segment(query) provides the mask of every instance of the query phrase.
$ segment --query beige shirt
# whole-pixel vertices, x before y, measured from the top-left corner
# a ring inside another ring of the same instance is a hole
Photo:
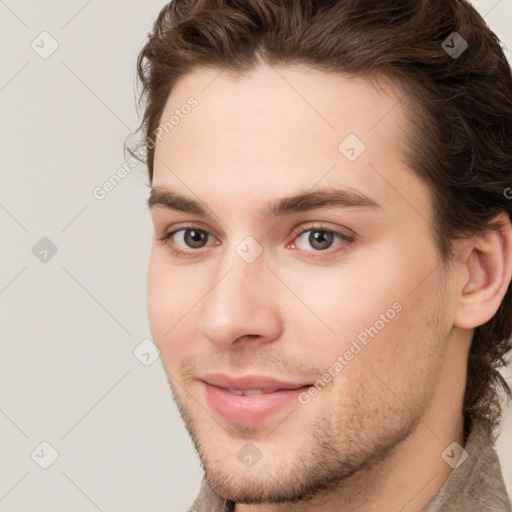
[[[468,454],[467,458],[460,466],[453,470],[437,494],[423,510],[423,512],[512,512],[512,508],[503,479],[498,457],[491,441],[479,424],[475,424],[468,438],[464,447]],[[187,512],[232,512],[235,508],[235,503],[221,498],[214,494],[204,479],[198,496]]]

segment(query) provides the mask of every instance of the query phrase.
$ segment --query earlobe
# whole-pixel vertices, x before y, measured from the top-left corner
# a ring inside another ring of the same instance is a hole
[[[470,252],[464,262],[464,281],[461,285],[458,294],[454,322],[454,326],[467,329],[472,329],[484,324],[492,318],[498,309],[511,281],[512,273],[512,227],[508,215],[504,212],[494,218],[492,224],[501,223],[501,225],[477,235],[470,240]]]

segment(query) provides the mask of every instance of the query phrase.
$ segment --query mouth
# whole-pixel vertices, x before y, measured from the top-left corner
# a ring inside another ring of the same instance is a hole
[[[231,389],[227,389],[228,392],[234,395],[241,396],[258,396],[264,394],[274,393],[275,392],[280,390],[278,389],[251,389],[243,390]],[[221,389],[225,389],[227,388],[223,388]]]
[[[307,391],[312,384],[297,382],[288,382],[264,376],[255,375],[236,378],[221,374],[212,374],[202,377],[200,381],[205,391],[206,401],[212,411],[227,422],[256,426],[296,401],[300,393]]]

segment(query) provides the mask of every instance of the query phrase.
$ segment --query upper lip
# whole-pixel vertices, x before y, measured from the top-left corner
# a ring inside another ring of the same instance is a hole
[[[256,389],[269,390],[276,390],[297,389],[311,384],[302,382],[289,382],[274,378],[261,375],[249,375],[238,377],[234,377],[219,373],[213,373],[204,376],[200,379],[208,384],[226,389],[237,390],[252,390]]]

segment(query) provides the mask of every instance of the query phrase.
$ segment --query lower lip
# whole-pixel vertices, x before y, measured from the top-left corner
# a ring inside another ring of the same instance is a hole
[[[206,395],[207,401],[211,408],[225,420],[231,423],[240,423],[246,425],[255,425],[263,421],[287,405],[298,399],[298,396],[309,388],[309,386],[304,386],[300,388],[291,390],[280,390],[270,393],[253,396],[234,395],[225,389],[215,386],[203,382],[206,390]]]

